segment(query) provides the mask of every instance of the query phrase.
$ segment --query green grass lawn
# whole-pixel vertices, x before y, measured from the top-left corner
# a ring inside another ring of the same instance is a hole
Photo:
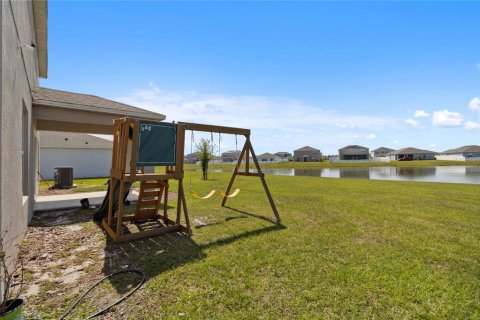
[[[268,181],[282,217],[282,226],[278,227],[253,215],[273,217],[258,179],[241,177],[241,193],[238,198],[230,199],[228,205],[235,209],[245,211],[248,215],[219,206],[220,199],[188,200],[192,217],[212,221],[211,225],[195,230],[192,239],[175,239],[173,246],[181,250],[159,250],[144,258],[142,266],[151,276],[144,293],[148,301],[138,305],[132,317],[151,317],[153,309],[161,317],[173,317],[179,313],[185,313],[190,318],[272,318],[307,318],[401,319],[412,318],[453,319],[480,318],[480,186],[445,184],[268,176]],[[194,189],[205,194],[216,183],[202,182],[194,175]],[[219,176],[218,186],[227,184],[228,175],[224,174]]]
[[[193,237],[170,235],[118,245],[107,242],[105,252],[115,249],[124,254],[130,265],[145,270],[149,279],[141,290],[112,312],[114,318],[127,316],[132,319],[168,319],[183,316],[188,319],[429,319],[480,319],[480,185],[472,185],[379,181],[306,177],[266,176],[283,223],[279,226],[263,218],[273,218],[259,179],[252,177],[240,177],[241,195],[226,202],[230,208],[220,208],[221,197],[214,197],[208,200],[194,200],[186,193],[191,220],[201,220],[206,226],[194,229]],[[203,195],[213,188],[225,188],[230,174],[216,174],[216,181],[201,181],[199,172],[192,175],[193,189]],[[58,314],[67,307],[66,302],[55,300],[55,304],[46,308],[50,314]],[[109,272],[124,265],[115,265],[115,259],[109,259],[103,266],[103,272]],[[187,174],[184,188],[189,189],[189,175]],[[76,295],[68,295],[69,302]],[[176,190],[174,182],[170,191]]]

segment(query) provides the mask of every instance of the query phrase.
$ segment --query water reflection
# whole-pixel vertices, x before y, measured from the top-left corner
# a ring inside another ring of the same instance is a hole
[[[480,167],[454,166],[434,166],[432,167],[384,167],[356,168],[358,167],[311,169],[264,169],[265,174],[295,176],[311,176],[331,178],[353,178],[377,180],[412,181],[435,182],[459,183],[476,184],[480,184]]]
[[[403,176],[415,178],[426,176],[434,176],[436,172],[436,167],[397,167],[396,170],[396,174],[399,176]]]
[[[355,178],[366,179],[370,179],[370,173],[369,168],[340,168],[340,178]]]

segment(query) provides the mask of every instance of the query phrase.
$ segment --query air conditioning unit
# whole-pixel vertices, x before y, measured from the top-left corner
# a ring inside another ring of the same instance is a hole
[[[55,187],[62,188],[69,188],[73,187],[73,167],[56,167],[58,168],[54,168],[54,179]]]

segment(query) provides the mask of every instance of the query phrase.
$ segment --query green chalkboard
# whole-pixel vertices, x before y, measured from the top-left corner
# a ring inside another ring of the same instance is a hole
[[[157,122],[145,121],[141,121],[140,125],[137,166],[172,166],[176,164],[175,154],[176,155],[176,124]]]

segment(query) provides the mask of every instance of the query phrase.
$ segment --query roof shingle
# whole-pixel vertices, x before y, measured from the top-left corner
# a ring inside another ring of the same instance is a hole
[[[76,93],[64,91],[45,88],[37,88],[32,91],[33,103],[38,105],[42,105],[61,108],[81,110],[123,115],[159,121],[165,120],[165,116],[161,114],[136,107],[100,97],[92,95]]]

